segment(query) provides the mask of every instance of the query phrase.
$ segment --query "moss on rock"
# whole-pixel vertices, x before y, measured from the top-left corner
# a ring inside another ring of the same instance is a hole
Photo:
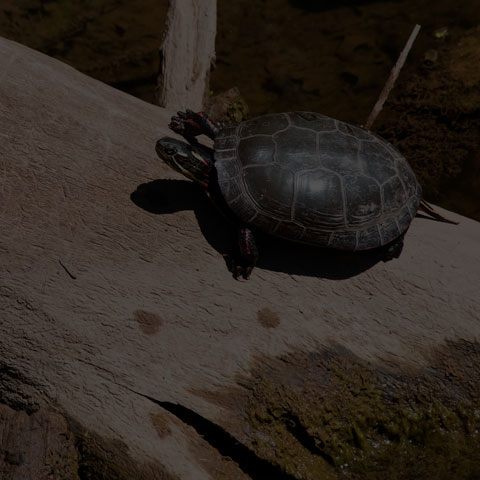
[[[480,345],[463,342],[460,349],[454,344],[447,345],[448,355],[443,352],[429,369],[421,372],[398,373],[381,370],[340,349],[306,354],[298,352],[277,360],[262,359],[252,371],[254,380],[241,380],[248,383],[250,394],[243,402],[249,427],[248,436],[252,447],[259,456],[277,465],[294,478],[311,479],[361,478],[394,480],[407,478],[438,479],[472,479],[480,475],[480,409],[479,370],[475,366],[473,378],[463,366],[467,361],[479,365]]]

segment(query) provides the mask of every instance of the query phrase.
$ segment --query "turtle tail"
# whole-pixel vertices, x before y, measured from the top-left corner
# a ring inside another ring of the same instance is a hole
[[[452,224],[458,224],[459,222],[450,219],[444,216],[438,212],[428,203],[423,199],[421,199],[420,202],[418,209],[429,215],[433,218],[439,221]]]

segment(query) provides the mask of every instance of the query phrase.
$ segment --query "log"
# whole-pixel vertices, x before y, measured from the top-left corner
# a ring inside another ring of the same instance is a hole
[[[169,0],[165,32],[162,44],[159,51],[160,55],[160,67],[158,77],[158,85],[156,95],[158,105],[176,111],[188,108],[198,111],[203,109],[209,99],[209,83],[210,71],[215,59],[216,13],[216,0]]]
[[[66,417],[88,457],[97,459],[109,478],[174,479],[255,478],[318,478],[318,466],[338,474],[342,457],[327,451],[328,443],[308,425],[306,414],[328,395],[334,372],[346,371],[347,387],[363,366],[357,397],[348,388],[341,398],[360,398],[364,392],[387,388],[385,395],[399,395],[410,384],[430,390],[428,405],[458,401],[458,391],[464,392],[464,407],[478,392],[479,348],[480,223],[447,211],[461,225],[454,226],[419,217],[412,222],[401,258],[383,264],[370,256],[339,254],[265,241],[259,266],[248,281],[233,280],[223,257],[230,247],[230,231],[198,189],[160,162],[154,151],[155,140],[170,133],[167,126],[172,112],[128,96],[55,60],[11,41],[0,39],[1,234],[0,239],[0,401],[19,410],[54,409]],[[360,430],[369,426],[354,418],[352,449],[366,448]],[[328,421],[342,401],[331,401]],[[381,382],[369,380],[380,371]],[[306,404],[304,413],[291,413]]]

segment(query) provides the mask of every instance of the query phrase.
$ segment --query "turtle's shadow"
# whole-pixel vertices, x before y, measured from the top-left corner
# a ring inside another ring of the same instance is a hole
[[[231,264],[229,260],[235,253],[236,231],[213,205],[199,186],[190,181],[180,180],[159,179],[148,183],[141,184],[131,195],[131,199],[138,207],[155,214],[170,214],[184,210],[193,210],[203,235],[210,245],[224,257],[227,265]],[[256,238],[260,253],[260,258],[257,264],[257,268],[290,274],[310,276],[333,279],[343,279],[355,276],[370,268],[382,258],[374,251],[352,253],[303,245],[265,235],[257,234]]]

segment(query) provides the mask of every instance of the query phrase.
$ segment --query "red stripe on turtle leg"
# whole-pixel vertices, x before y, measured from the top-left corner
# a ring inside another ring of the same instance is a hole
[[[241,257],[248,263],[254,266],[257,260],[258,256],[258,250],[256,244],[254,235],[251,229],[247,227],[242,227],[239,232],[239,246]]]
[[[239,259],[232,258],[232,269],[235,279],[241,276],[245,279],[248,279],[258,260],[258,251],[253,233],[248,227],[243,227],[238,230],[238,239]]]
[[[251,251],[249,247],[249,231],[250,230],[246,229],[244,231],[244,247],[247,254],[250,255],[251,253]]]

